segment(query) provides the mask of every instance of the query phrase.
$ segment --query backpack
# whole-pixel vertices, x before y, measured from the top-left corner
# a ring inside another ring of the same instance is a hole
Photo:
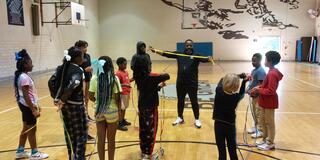
[[[53,75],[52,75],[48,81],[48,86],[50,93],[51,97],[54,99],[56,99],[60,97],[61,95],[61,91],[58,96],[58,92],[62,83],[61,82],[62,78],[63,66],[61,65],[62,66],[58,66],[55,71]]]

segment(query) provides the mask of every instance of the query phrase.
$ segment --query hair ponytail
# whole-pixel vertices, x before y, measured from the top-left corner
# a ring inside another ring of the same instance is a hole
[[[16,65],[16,70],[14,74],[14,81],[15,95],[17,102],[19,99],[18,82],[18,80],[21,74],[26,71],[25,65],[27,62],[27,60],[31,60],[31,58],[25,49],[23,49],[20,51],[15,53]]]

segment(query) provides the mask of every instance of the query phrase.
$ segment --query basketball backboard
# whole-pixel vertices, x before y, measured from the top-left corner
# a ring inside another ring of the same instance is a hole
[[[85,6],[82,5],[74,2],[71,2],[71,21],[72,25],[80,25],[85,26],[85,20],[86,22],[85,15]]]
[[[207,27],[207,11],[201,10],[199,8],[195,7],[200,4],[200,1],[198,0],[183,0],[183,4],[182,23],[181,28],[184,29],[206,29]]]

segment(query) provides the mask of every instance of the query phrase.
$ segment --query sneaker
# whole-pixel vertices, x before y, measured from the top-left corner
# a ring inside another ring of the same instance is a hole
[[[132,124],[129,122],[125,119],[124,118],[123,123],[125,126],[130,126]]]
[[[258,141],[254,144],[257,146],[264,145],[262,144],[268,143],[264,140],[260,141]]]
[[[152,156],[151,160],[159,160],[160,158],[158,153],[157,152],[153,154],[152,155]]]
[[[23,152],[17,153],[16,154],[16,159],[29,158],[31,155],[31,153],[24,151]]]
[[[195,120],[195,121],[194,125],[198,128],[201,128],[201,124],[200,120]]]
[[[88,135],[88,141],[95,141],[95,138],[90,135]]]
[[[49,157],[49,155],[45,153],[42,153],[38,151],[37,153],[31,155],[30,160],[38,160],[45,159]]]
[[[258,139],[256,138],[261,138],[263,136],[263,132],[262,132],[258,130],[256,133],[251,134],[251,138]]]
[[[124,131],[128,131],[128,128],[124,125],[119,123],[118,128],[118,130]]]
[[[273,150],[275,149],[275,144],[271,144],[265,143],[261,145],[259,145],[256,147],[260,150],[262,150],[266,151]]]
[[[178,117],[177,118],[172,124],[174,126],[179,124],[183,124],[184,122],[184,120],[182,118]]]
[[[247,129],[247,133],[250,134],[252,134],[256,132],[256,127],[252,127],[252,128]]]
[[[141,160],[151,160],[150,156],[146,154],[141,154]]]

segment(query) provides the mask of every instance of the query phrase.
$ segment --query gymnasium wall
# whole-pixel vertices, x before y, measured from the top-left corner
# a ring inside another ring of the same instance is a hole
[[[86,27],[78,26],[60,26],[56,28],[55,24],[46,24],[42,27],[40,27],[41,35],[39,36],[34,36],[32,32],[31,9],[31,0],[23,0],[24,21],[25,25],[21,26],[8,25],[6,1],[2,0],[0,2],[0,34],[1,32],[0,41],[0,79],[12,76],[15,70],[15,64],[14,53],[24,48],[28,50],[33,60],[34,67],[34,71],[44,71],[55,68],[56,66],[60,64],[63,57],[63,51],[73,45],[76,40],[83,39],[89,42],[89,54],[97,55],[99,51],[98,40],[98,31],[99,27],[98,22],[98,0],[87,0],[83,2],[86,7],[85,9],[86,19],[90,19]],[[44,8],[44,19],[49,20],[54,18],[54,7],[52,5]],[[54,0],[43,0],[47,2]]]
[[[136,49],[135,45],[138,40],[142,40],[156,48],[171,50],[175,50],[177,42],[183,41],[189,38],[201,42],[213,42],[214,58],[222,60],[250,60],[256,44],[254,40],[261,36],[271,36],[276,35],[281,36],[281,54],[284,60],[295,60],[295,46],[296,40],[303,36],[315,36],[315,20],[308,17],[307,10],[316,6],[316,0],[291,0],[284,2],[281,0],[265,0],[265,6],[273,14],[275,19],[285,25],[293,24],[285,29],[280,29],[277,27],[262,27],[264,17],[258,18],[257,15],[250,15],[250,6],[246,9],[237,9],[235,6],[235,0],[206,0],[213,3],[212,8],[217,11],[219,9],[228,9],[242,13],[229,13],[226,17],[222,14],[219,18],[229,18],[221,20],[214,16],[210,17],[210,21],[221,23],[224,29],[207,29],[181,30],[182,11],[178,9],[180,5],[170,6],[172,4],[182,4],[182,0],[123,0],[119,1],[109,0],[99,0],[100,46],[101,54],[106,54],[110,56],[114,59],[120,56],[124,56],[130,59]],[[230,35],[218,34],[227,30],[235,31],[236,35],[232,35],[230,40]],[[152,55],[152,59],[157,60],[164,59],[156,55]],[[240,0],[240,3],[245,4],[246,0]],[[233,39],[239,37],[243,39]],[[268,18],[264,19],[267,23]],[[297,1],[301,3],[296,4]],[[299,7],[294,9],[297,5]]]

